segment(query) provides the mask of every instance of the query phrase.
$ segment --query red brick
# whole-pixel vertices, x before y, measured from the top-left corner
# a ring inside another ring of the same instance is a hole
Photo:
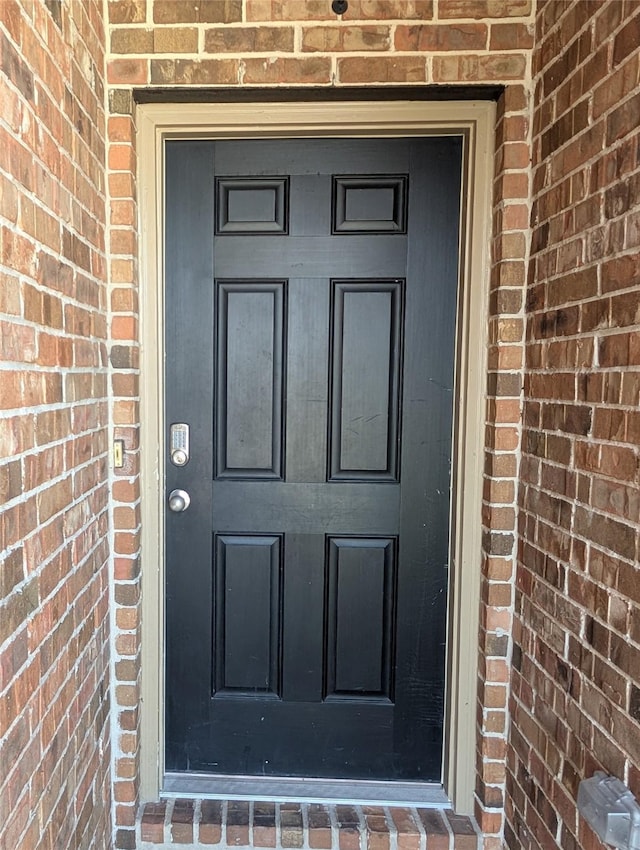
[[[304,838],[303,823],[301,805],[297,803],[284,803],[280,805],[280,841],[283,847],[294,848],[299,848],[303,846]]]
[[[613,42],[613,67],[617,66],[628,56],[633,52],[637,52],[638,46],[640,43],[640,15],[636,14],[616,35]]]
[[[365,806],[363,809],[366,833],[366,844],[367,850],[389,850],[390,844],[390,832],[385,813],[381,807]]]
[[[226,844],[229,846],[247,846],[249,843],[249,803],[241,801],[230,801],[227,805],[226,830]]]
[[[203,60],[181,59],[153,59],[151,63],[151,83],[155,85],[230,85],[238,82],[239,65],[237,60],[227,59],[220,60],[208,59]]]
[[[487,82],[520,79],[524,77],[526,66],[525,56],[514,54],[496,54],[494,55],[469,55],[445,57],[437,56],[433,58],[433,77],[435,82],[463,82],[476,81],[480,79]]]
[[[470,818],[465,816],[453,814],[452,812],[446,810],[446,815],[452,830],[454,837],[454,846],[455,850],[477,850],[478,846],[479,836]],[[492,833],[496,831],[494,823],[490,824],[484,823],[482,828]]]
[[[277,843],[277,835],[275,809],[275,803],[271,802],[255,802],[253,810],[253,845],[260,847],[275,847]],[[309,834],[309,841],[312,841],[312,830],[311,815],[310,813]]]
[[[490,29],[490,39],[489,48],[492,50],[525,50],[533,47],[533,34],[530,27],[525,24],[517,23],[492,23]]]
[[[331,821],[327,807],[321,804],[310,804],[308,811],[308,837],[309,847],[315,850],[329,850],[333,847]]]
[[[166,811],[166,802],[159,802],[157,803],[147,803],[144,808],[141,823],[141,837],[143,841],[147,841],[155,843],[162,843],[164,839],[164,826]]]
[[[364,57],[347,57],[338,59],[338,75],[341,83],[401,83],[424,82],[426,78],[426,63],[424,57],[418,56],[414,57],[398,56],[391,57],[385,56],[376,58],[375,63]]]
[[[422,822],[426,835],[427,850],[449,850],[449,832],[445,823],[442,815],[439,811],[430,809],[418,809],[418,814]]]
[[[611,113],[606,120],[606,138],[607,144],[612,144],[630,133],[637,130],[640,123],[640,92],[637,95],[626,101]]]
[[[336,808],[336,818],[338,826],[339,846],[339,850],[360,850],[360,819],[355,808],[351,806],[339,805]]]
[[[155,29],[153,36],[153,51],[157,54],[163,53],[168,54],[194,53],[198,52],[199,34],[197,28],[178,27],[174,28],[164,27]]]
[[[199,839],[202,844],[219,844],[222,835],[221,804],[217,801],[203,800],[201,804],[201,811],[199,827]]]
[[[209,29],[205,32],[205,53],[237,53],[292,52],[294,48],[294,28],[260,26],[258,27],[245,27]]]
[[[148,80],[148,61],[143,59],[116,59],[109,61],[107,68],[107,78],[109,83],[114,84],[137,85],[146,84]]]
[[[421,835],[411,810],[406,808],[392,808],[390,812],[397,831],[397,845],[399,850],[420,850],[421,842]]]
[[[487,45],[488,31],[486,25],[470,23],[461,24],[430,24],[406,26],[400,26],[396,27],[394,45],[396,50],[429,51],[450,51],[485,50]]]
[[[305,27],[302,32],[302,50],[308,52],[386,51],[390,48],[390,28],[381,26],[327,27],[316,26],[314,27]]]
[[[154,49],[154,35],[152,30],[148,29],[137,29],[123,28],[121,29],[113,29],[111,33],[110,44],[111,52],[115,54],[123,54],[152,53]]]
[[[153,4],[153,18],[155,22],[163,24],[174,23],[230,23],[242,21],[242,0],[156,0]]]
[[[193,801],[184,799],[176,799],[173,806],[173,810],[171,814],[171,826],[170,826],[172,842],[176,844],[191,844],[193,841],[193,835],[194,805]]]
[[[251,0],[247,0],[246,21],[299,21],[333,19],[335,13],[321,0],[309,0],[302,5],[294,0]]]
[[[143,23],[146,19],[146,8],[147,0],[109,0],[108,7],[109,23],[116,24]]]
[[[614,258],[605,262],[602,268],[602,288],[604,292],[609,292],[620,289],[623,289],[640,285],[640,256],[637,254],[628,255]]]
[[[244,65],[244,84],[265,84],[280,83],[303,84],[314,83],[318,84],[329,83],[331,76],[331,61],[325,57],[295,58],[278,58],[272,59],[247,59]]]
[[[404,21],[409,19],[424,20],[430,20],[433,16],[433,0],[350,0],[348,10],[345,16],[346,20],[387,20],[396,19]],[[289,0],[290,3],[296,0]]]

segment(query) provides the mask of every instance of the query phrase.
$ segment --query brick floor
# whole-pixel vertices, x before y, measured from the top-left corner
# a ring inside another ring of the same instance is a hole
[[[160,850],[171,847],[192,848],[223,848],[246,847],[275,848],[286,850],[478,850],[480,845],[477,827],[472,819],[445,811],[433,809],[294,803],[170,799],[143,805],[137,824],[137,849],[142,850]]]

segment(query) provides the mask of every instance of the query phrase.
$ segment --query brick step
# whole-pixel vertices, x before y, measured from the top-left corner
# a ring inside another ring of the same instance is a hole
[[[141,850],[159,850],[172,847],[193,848],[235,848],[240,847],[283,848],[301,850],[478,850],[480,835],[473,820],[448,810],[420,808],[308,803],[286,803],[187,799],[179,798],[144,804],[138,817],[136,846]]]

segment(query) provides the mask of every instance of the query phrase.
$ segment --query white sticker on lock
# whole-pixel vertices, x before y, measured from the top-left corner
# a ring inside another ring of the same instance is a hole
[[[189,459],[189,426],[185,423],[173,423],[170,429],[170,457],[173,464],[180,467],[186,465]]]

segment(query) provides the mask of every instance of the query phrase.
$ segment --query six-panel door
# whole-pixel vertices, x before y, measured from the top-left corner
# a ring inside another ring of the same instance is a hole
[[[440,780],[444,708],[446,611],[461,158],[461,139],[446,138],[367,140],[175,141],[166,143],[166,422],[190,425],[190,460],[183,468],[167,462],[166,486],[190,492],[189,509],[166,515],[166,768],[171,771],[322,777]]]

